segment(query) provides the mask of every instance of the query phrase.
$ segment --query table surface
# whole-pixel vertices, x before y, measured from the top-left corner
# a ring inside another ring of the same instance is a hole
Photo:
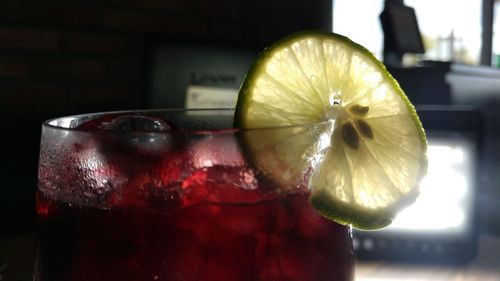
[[[357,261],[355,274],[356,276],[356,281],[435,281],[500,281],[500,237],[488,235],[481,235],[479,241],[479,246],[476,258],[470,263],[460,266],[430,265],[428,264],[424,265],[402,264],[379,262]]]
[[[500,236],[480,235],[478,253],[475,259],[470,263],[462,266],[456,267],[440,265],[423,265],[401,264],[381,262],[357,261],[355,272],[355,281],[470,281],[500,281]],[[28,281],[32,280],[31,271],[26,269],[32,268],[33,254],[33,234],[26,234],[5,239],[0,240],[0,280],[13,281]],[[8,255],[10,263],[7,266],[4,260]]]

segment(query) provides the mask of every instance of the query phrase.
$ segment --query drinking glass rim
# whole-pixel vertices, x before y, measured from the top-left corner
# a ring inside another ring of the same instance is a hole
[[[148,116],[155,116],[154,113],[174,113],[191,112],[195,113],[208,112],[221,112],[218,116],[223,116],[222,112],[227,112],[234,116],[235,108],[229,108],[158,108],[156,109],[135,109],[110,111],[94,112],[62,116],[48,119],[42,123],[42,127],[70,132],[89,133],[89,134],[96,133],[110,133],[117,134],[115,133],[153,134],[170,134],[174,133],[187,134],[217,134],[232,133],[254,131],[262,131],[286,129],[301,128],[313,126],[319,126],[332,121],[328,120],[290,125],[264,127],[244,128],[229,127],[212,129],[184,129],[172,131],[163,131],[143,129],[144,130],[106,130],[95,128],[90,129],[86,128],[70,127],[70,121],[77,120],[84,118],[88,118],[86,122],[101,117],[109,115],[124,115],[129,114],[133,115],[142,113],[147,114],[152,114]],[[61,124],[54,124],[54,122],[59,122],[69,124],[65,126]],[[167,118],[163,120],[169,121]],[[161,115],[155,115],[159,117]]]

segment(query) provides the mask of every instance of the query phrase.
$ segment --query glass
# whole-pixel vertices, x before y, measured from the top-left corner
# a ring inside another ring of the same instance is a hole
[[[42,129],[37,200],[38,233],[34,280],[44,281],[107,280],[167,280],[171,281],[182,280],[353,280],[353,253],[350,228],[337,224],[322,217],[309,205],[306,181],[308,172],[304,170],[304,181],[294,186],[284,186],[274,183],[252,163],[252,154],[244,144],[247,139],[264,138],[268,135],[321,131],[328,124],[322,123],[291,127],[245,130],[232,128],[233,110],[166,110],[105,113],[67,117],[46,121]]]

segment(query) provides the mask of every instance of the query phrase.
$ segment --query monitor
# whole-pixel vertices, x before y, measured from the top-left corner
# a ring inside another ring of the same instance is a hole
[[[415,10],[411,7],[406,6],[402,3],[397,1],[386,1],[385,4],[384,9],[380,15],[380,20],[384,34],[384,60],[385,64],[398,65],[402,64],[402,56],[407,53],[420,54],[426,53],[418,24]]]
[[[475,201],[477,189],[478,169],[481,145],[482,123],[480,116],[475,110],[442,107],[440,108],[422,108],[418,111],[426,131],[428,142],[428,156],[429,164],[427,173],[420,183],[420,194],[415,203],[400,212],[389,227],[376,231],[354,231],[354,245],[359,258],[392,259],[414,261],[464,262],[474,257],[477,239]]]
[[[223,46],[212,44],[202,44],[185,42],[159,41],[153,45],[150,54],[148,69],[149,73],[148,94],[148,107],[159,108],[231,108],[235,106],[239,87],[257,55],[251,48],[245,48],[231,45]]]

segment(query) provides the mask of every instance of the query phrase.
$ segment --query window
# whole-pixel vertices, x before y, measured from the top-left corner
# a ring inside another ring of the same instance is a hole
[[[500,67],[500,13],[500,1],[495,1],[493,5],[494,5],[493,12],[493,44],[492,49],[493,53],[492,60],[493,60],[492,64],[497,67]]]
[[[426,49],[425,59],[444,61],[452,61],[456,62],[476,65],[480,63],[481,35],[481,16],[482,0],[406,0],[405,4],[414,8],[416,12],[419,25]]]
[[[481,36],[481,16],[482,0],[406,0],[404,4],[414,8],[427,52],[420,58],[429,60],[452,61],[470,64],[480,64]],[[382,59],[383,43],[383,34],[379,19],[379,15],[383,9],[384,0],[334,0],[333,7],[333,31],[344,35],[366,47],[378,58]],[[500,38],[498,38],[497,49],[500,55]],[[500,19],[498,25],[500,31]]]
[[[372,52],[378,59],[382,59],[383,49],[383,32],[379,20],[379,16],[383,8],[383,0],[334,0],[333,5],[333,32],[341,34],[362,45]]]

